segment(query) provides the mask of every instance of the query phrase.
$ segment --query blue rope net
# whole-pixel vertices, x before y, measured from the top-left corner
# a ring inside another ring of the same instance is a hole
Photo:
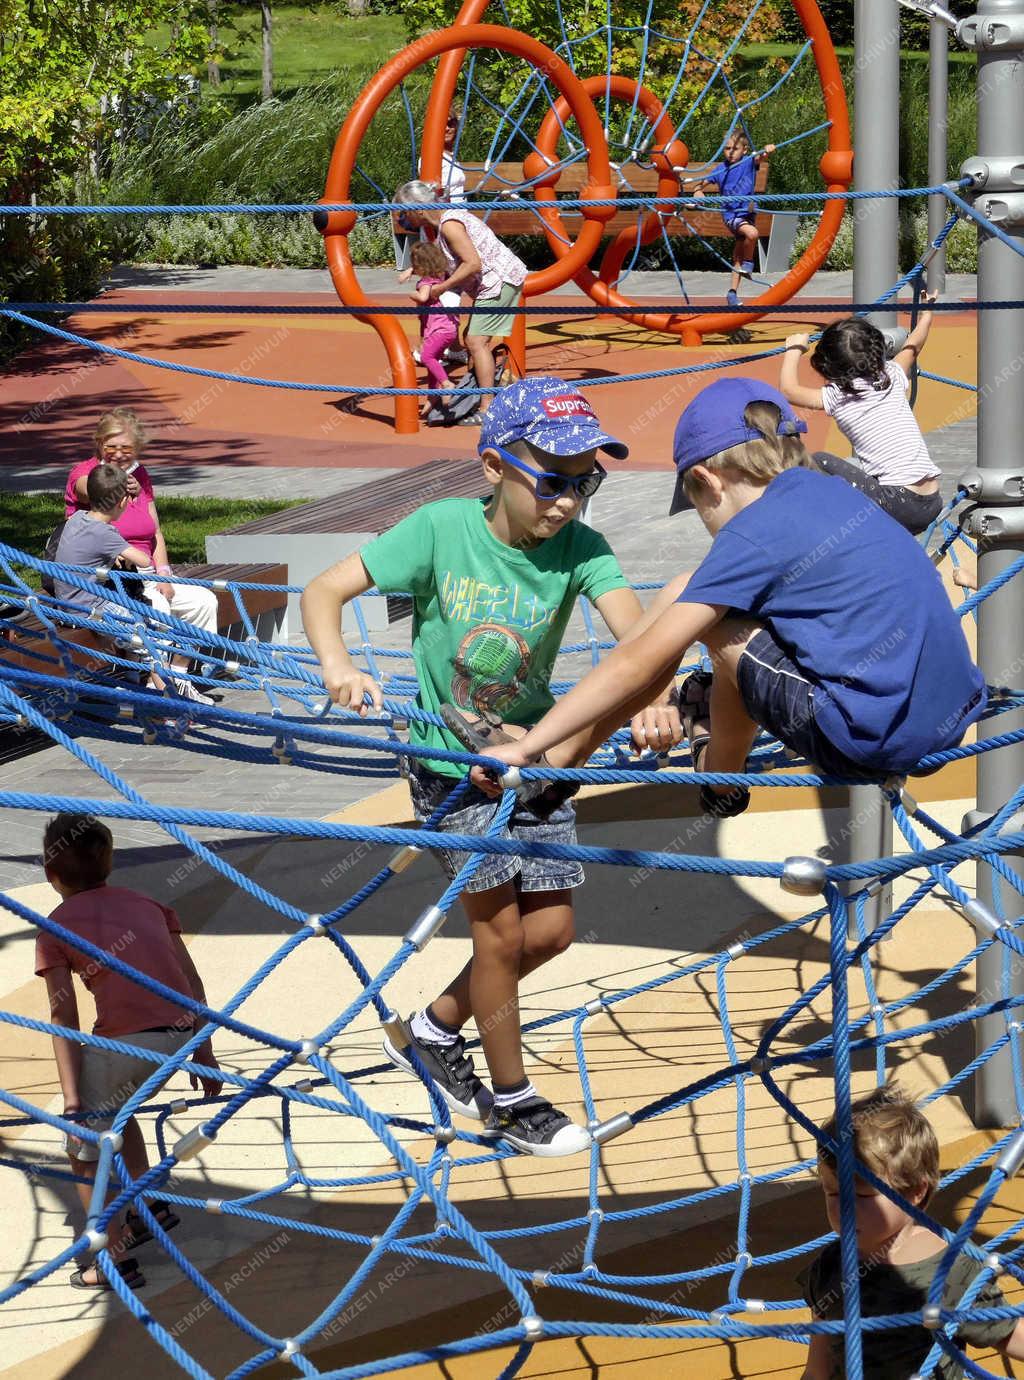
[[[820,894],[804,905],[766,903],[769,921],[705,952],[687,951],[687,915],[680,915],[678,952],[595,980],[577,1001],[524,1021],[525,1045],[553,1062],[568,1048],[595,1145],[571,1170],[577,1189],[571,1212],[527,1212],[529,1188],[503,1213],[472,1190],[482,1177],[515,1174],[512,1151],[456,1124],[428,1084],[404,1081],[378,1056],[374,1027],[395,1020],[393,991],[488,852],[567,858],[627,872],[631,889],[670,871],[690,873],[692,884],[789,885],[783,862],[716,856],[706,816],[686,816],[686,791],[701,782],[788,789],[822,782],[809,764],[791,764],[775,741],[759,740],[744,775],[695,774],[687,751],[633,760],[618,733],[584,770],[523,772],[602,784],[655,783],[679,789],[684,829],[666,848],[521,844],[499,836],[514,799],[507,791],[483,836],[440,834],[435,826],[462,794],[457,788],[424,828],[373,827],[272,813],[160,805],[109,764],[122,749],[150,741],[240,764],[274,763],[369,782],[394,780],[410,749],[401,729],[418,711],[408,648],[376,645],[368,631],[370,598],[357,602],[353,651],[385,688],[385,713],[367,721],[329,706],[309,647],[262,643],[245,605],[247,585],[228,585],[238,609],[239,637],[211,635],[131,601],[111,571],[103,595],[134,619],[93,618],[30,587],[32,573],[50,571],[75,586],[95,585],[96,572],[58,568],[0,545],[0,635],[21,651],[34,645],[41,670],[25,670],[0,653],[0,722],[38,732],[96,778],[94,796],[2,789],[0,806],[11,811],[71,810],[157,825],[186,852],[177,878],[202,864],[276,919],[262,957],[237,946],[228,997],[216,1006],[166,994],[197,1020],[193,1037],[171,1058],[7,1010],[0,1022],[38,1035],[69,1033],[89,1046],[133,1053],[153,1063],[153,1075],[119,1111],[110,1134],[69,1122],[17,1089],[0,1090],[5,1129],[24,1136],[2,1158],[39,1193],[71,1179],[54,1144],[60,1130],[98,1146],[97,1182],[86,1232],[68,1246],[39,1245],[30,1264],[0,1292],[0,1304],[16,1301],[91,1249],[110,1271],[118,1299],[184,1374],[210,1375],[190,1325],[207,1314],[236,1339],[236,1378],[283,1358],[301,1375],[366,1376],[498,1347],[514,1348],[500,1374],[516,1375],[540,1338],[604,1336],[669,1340],[780,1338],[797,1343],[845,1325],[789,1317],[801,1300],[761,1282],[781,1265],[793,1276],[830,1237],[783,1241],[763,1227],[759,1209],[812,1170],[821,1121],[849,1101],[853,1063],[875,1082],[940,1037],[954,1051],[981,1015],[1001,1014],[1004,1029],[980,1054],[949,1057],[923,1102],[960,1097],[981,1065],[1010,1049],[1017,1106],[1024,1112],[1016,983],[1024,882],[1012,859],[1024,843],[1009,823],[1024,804],[1024,786],[981,826],[956,834],[892,782],[885,795],[905,851],[888,859],[825,867]],[[374,1360],[317,1359],[387,1286],[398,1307],[403,1278],[425,1268],[465,1276],[501,1299],[484,1327]],[[932,1375],[980,1289],[996,1273],[1023,1282],[1016,1213],[983,1221],[1011,1169],[1012,1132],[945,1175],[949,1186],[980,1178],[985,1186],[958,1232],[912,1210],[950,1243],[929,1302],[962,1252],[984,1264],[956,1313],[929,1315],[936,1342],[919,1374]],[[224,1284],[198,1245],[214,1217],[260,1243],[260,1271],[284,1268],[289,1243],[331,1263],[329,1289],[310,1289],[302,1327],[284,1336],[243,1285]],[[332,910],[314,914],[247,874],[220,840],[241,835],[350,846],[334,870],[334,883],[366,855],[356,890]],[[382,946],[357,937],[354,913],[382,895],[402,908],[402,871],[412,855],[447,847],[466,849],[470,861],[406,934]],[[128,1203],[138,1210],[163,1261],[193,1287],[195,1303],[182,1315],[134,1294],[113,1270],[103,1233]],[[661,1184],[652,1164],[643,1171],[656,1192],[626,1193],[632,1140],[675,1163],[668,1146],[699,1141],[707,1106],[735,1128],[706,1174]],[[710,1260],[648,1251],[640,1268],[622,1266],[621,1239],[669,1237],[713,1212],[734,1222],[729,1249]],[[235,679],[226,703],[200,707],[138,685],[140,671],[165,668],[172,649],[194,657],[202,689],[218,668]],[[750,1029],[745,995],[753,969],[805,951],[818,953],[761,1030]],[[287,984],[314,939],[319,992],[336,983],[329,1020],[298,1038],[286,1012],[303,998]],[[26,929],[55,935],[153,992],[162,989],[123,958],[97,950],[9,894],[0,903]],[[204,1070],[194,1054],[210,1034],[222,1049],[225,1090],[211,1100],[167,1090],[167,1078]],[[948,966],[929,970],[918,921],[924,906],[944,906],[963,940]],[[956,997],[968,966],[995,944],[1004,954],[1002,985],[965,1010]],[[564,689],[605,649],[584,609],[583,635],[564,649],[555,689]],[[860,1376],[860,1341],[865,1332],[921,1320],[921,1314],[861,1319],[847,1289],[847,1375]],[[137,1115],[158,1152],[145,1178],[132,1181],[118,1134]],[[969,869],[982,859],[994,871],[995,905],[974,928],[955,918],[973,899]],[[224,1169],[255,1129],[269,1164],[240,1186]],[[661,1054],[664,1011],[683,1012],[704,1046]],[[617,1058],[638,1054],[634,1096],[607,1093],[609,1045]],[[865,906],[877,885],[892,882],[900,897],[878,930],[866,931]],[[992,736],[927,760],[934,766],[1022,740],[1024,729]],[[247,1004],[271,988],[283,996],[282,1019],[266,1028],[247,1017]],[[883,940],[920,970],[921,986],[894,990]],[[793,1133],[767,1156],[757,1128],[773,1105]],[[1024,689],[993,686],[989,719],[1024,707]],[[969,545],[948,514],[939,520],[940,546],[954,556]],[[162,1197],[185,1219],[173,1238],[148,1206]],[[1024,566],[1024,560],[963,602],[965,617]],[[853,1153],[847,1137],[839,1145],[840,1180],[852,1191]],[[75,661],[83,632],[91,633],[91,674]],[[320,1199],[337,1204],[334,1214],[308,1211]],[[977,1316],[1020,1317],[1010,1306]],[[342,1164],[322,1150],[344,1145]],[[466,764],[479,759],[429,750]]]

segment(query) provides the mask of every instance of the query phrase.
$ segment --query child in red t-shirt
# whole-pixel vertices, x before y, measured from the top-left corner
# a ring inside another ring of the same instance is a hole
[[[205,1003],[204,985],[184,944],[176,913],[139,892],[106,884],[112,868],[113,842],[109,828],[90,815],[59,814],[45,826],[43,862],[47,879],[63,898],[50,917],[70,932],[186,997]],[[194,1013],[136,983],[63,940],[41,931],[36,940],[35,972],[46,980],[52,1022],[67,1029],[81,1028],[72,974],[77,973],[96,1001],[94,1033],[170,1057],[193,1036]],[[64,1102],[64,1115],[91,1113],[82,1123],[100,1134],[110,1128],[119,1109],[159,1066],[153,1061],[82,1044],[66,1036],[53,1035],[53,1045]],[[109,1248],[126,1283],[134,1289],[146,1283],[134,1259],[125,1253],[151,1238],[139,1215],[130,1210],[122,1223],[114,1219],[108,1226]],[[95,1143],[67,1136],[65,1144],[83,1206],[89,1210],[98,1152]],[[122,1155],[130,1176],[138,1181],[150,1165],[141,1131],[133,1116],[122,1129]],[[111,1287],[96,1263],[73,1271],[70,1282],[79,1289],[107,1289]],[[165,1200],[151,1200],[148,1206],[164,1230],[179,1221]],[[205,1096],[218,1096],[223,1083],[217,1078],[191,1076],[193,1089],[201,1083]],[[218,1068],[209,1040],[195,1051],[195,1062]]]

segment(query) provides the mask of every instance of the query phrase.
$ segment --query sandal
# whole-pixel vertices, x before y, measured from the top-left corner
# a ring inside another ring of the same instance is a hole
[[[101,1267],[97,1264],[85,1266],[73,1271],[69,1278],[70,1285],[77,1289],[96,1292],[112,1291],[113,1286],[103,1273]],[[146,1282],[145,1278],[139,1269],[137,1260],[131,1256],[117,1262],[116,1267],[118,1273],[130,1289],[137,1290],[145,1286]],[[99,1277],[96,1283],[84,1280],[85,1270],[95,1268]]]
[[[153,1241],[153,1234],[140,1215],[130,1207],[125,1214],[126,1233],[122,1239],[123,1248],[131,1250]],[[166,1200],[152,1200],[147,1206],[163,1231],[168,1232],[174,1229],[180,1223],[180,1219]]]
[[[704,762],[710,742],[710,699],[713,682],[713,674],[699,669],[686,677],[679,689],[679,706],[681,723],[690,745],[693,770],[698,773],[704,771]],[[750,790],[741,786],[733,787],[724,795],[717,793],[709,784],[702,784],[699,792],[701,807],[707,813],[719,818],[730,818],[745,812],[750,803]]]
[[[494,747],[517,741],[501,729],[499,718],[487,712],[481,713],[477,722],[471,722],[455,705],[443,704],[440,709],[440,717],[447,728],[468,751],[480,756],[487,756]],[[578,793],[580,785],[574,782],[538,782],[526,784],[520,788],[519,797],[539,819],[546,820],[571,797]],[[537,765],[549,766],[547,759],[542,755]]]

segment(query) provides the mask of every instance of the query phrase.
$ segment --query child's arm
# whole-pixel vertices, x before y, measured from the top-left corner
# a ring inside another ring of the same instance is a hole
[[[128,545],[119,553],[118,560],[137,568],[150,568],[153,564],[152,558],[146,553],[137,548]]]
[[[674,602],[646,631],[615,648],[566,695],[517,743],[489,750],[488,755],[513,765],[530,765],[547,750],[601,721],[646,692],[653,696],[673,674],[688,646],[699,640],[725,615],[725,607]]]
[[[180,933],[170,933],[171,943],[180,966],[189,984],[194,1000],[208,1005],[203,983],[189,952],[183,941]],[[189,1074],[192,1089],[197,1089],[201,1083],[204,1096],[214,1097],[219,1095],[223,1087],[223,1080],[201,1075]],[[212,1050],[212,1040],[208,1039],[196,1049],[194,1056],[196,1062],[214,1068],[220,1067]]]
[[[1013,1330],[1006,1339],[996,1345],[996,1349],[1007,1358],[1015,1360],[1024,1360],[1024,1320],[1019,1318]]]
[[[809,347],[810,334],[802,333],[787,337],[781,365],[779,387],[786,399],[793,405],[812,410],[824,410],[820,389],[812,389],[800,384],[798,374],[800,357]]]
[[[411,294],[412,300],[422,305],[426,305],[430,299],[430,290],[428,284],[424,283],[417,286]]]
[[[413,268],[410,266],[398,272],[397,278],[399,282],[403,283],[408,281],[412,277],[414,272]]]
[[[53,1024],[76,1030],[81,1029],[71,970],[65,966],[48,968],[44,974],[49,1002],[51,1019]],[[79,1087],[82,1047],[77,1041],[54,1034],[52,1039],[57,1070],[63,1096],[65,1113],[80,1111]]]
[[[300,603],[304,629],[321,666],[325,687],[331,699],[342,707],[354,710],[364,716],[369,712],[363,696],[370,695],[373,710],[378,713],[382,706],[382,690],[375,680],[355,668],[341,635],[341,616],[344,605],[371,588],[373,583],[359,552],[354,552],[315,578],[304,591]]]
[[[908,336],[904,347],[894,356],[894,361],[908,374],[928,338],[935,314],[928,308],[921,315],[914,329]],[[930,305],[935,301],[934,295],[927,295],[923,300]]]
[[[764,145],[764,148],[753,156],[755,165],[760,165],[761,162],[766,161],[773,155],[776,150],[776,145],[772,143]]]
[[[828,1380],[831,1372],[828,1339],[823,1333],[811,1336],[807,1359],[801,1380]]]
[[[632,718],[631,727],[633,744],[636,751],[641,752],[648,747],[663,751],[681,741],[683,735],[680,721],[674,673],[669,675],[652,696],[650,705]],[[629,642],[654,620],[645,618],[645,612],[635,592],[628,586],[605,592],[595,600],[595,606],[615,640],[620,643]]]

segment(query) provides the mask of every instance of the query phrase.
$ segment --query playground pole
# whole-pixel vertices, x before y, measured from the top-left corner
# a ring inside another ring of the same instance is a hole
[[[947,24],[942,19],[932,18],[930,22],[929,61],[929,114],[928,177],[929,185],[938,186],[946,181],[948,174],[948,78],[949,32]],[[928,292],[938,295],[945,293],[946,263],[946,249],[944,244],[930,261],[926,270]],[[942,230],[948,215],[947,203],[941,194],[934,194],[928,198],[928,239],[932,243]]]
[[[976,178],[972,192],[976,207],[1024,249],[1024,118],[1024,78],[1020,75],[1024,43],[1024,0],[979,0],[977,15],[957,26],[960,38],[977,50],[978,155],[964,164],[964,173]],[[971,516],[969,528],[979,539],[979,580],[983,585],[1001,573],[1021,550],[1024,526],[1020,485],[996,482],[1009,465],[1019,474],[1020,437],[1024,434],[1024,392],[1018,375],[1024,356],[1024,311],[982,311],[978,319],[978,466],[982,481],[978,507]],[[1021,685],[1024,662],[1024,585],[1019,577],[987,599],[979,609],[978,662],[989,685]],[[1010,1126],[1020,1121],[1009,1049],[1003,1049],[979,1069],[974,1081],[974,1120],[978,1126]],[[1024,300],[1024,258],[993,235],[978,231],[978,300]],[[1001,808],[1024,781],[1024,745],[1015,744],[978,757],[978,810],[986,818]],[[976,967],[979,1003],[1004,997],[1004,946],[997,941],[982,954]],[[975,1023],[979,1052],[1006,1033],[1008,1014],[998,1013]],[[979,740],[1021,728],[1024,714],[1018,711],[979,724]],[[990,867],[978,865],[978,900],[996,914],[997,880]],[[1020,914],[1019,898],[1003,882],[1001,891],[1009,920]],[[1022,991],[1021,963],[1010,956],[1010,992]],[[1005,859],[1019,871],[1021,857]]]
[[[855,0],[854,180],[857,190],[893,189],[899,186],[900,14],[898,0]],[[899,276],[899,199],[881,198],[854,202],[854,248],[853,299],[858,302],[872,302],[890,288]],[[843,853],[852,862],[861,862],[892,853],[892,816],[879,788],[868,785],[848,788],[848,810],[842,837],[849,842]],[[866,900],[864,914],[867,932],[874,931],[891,910],[891,885]],[[871,313],[869,319],[882,330],[896,325],[895,312]],[[860,889],[856,883],[847,890]]]

